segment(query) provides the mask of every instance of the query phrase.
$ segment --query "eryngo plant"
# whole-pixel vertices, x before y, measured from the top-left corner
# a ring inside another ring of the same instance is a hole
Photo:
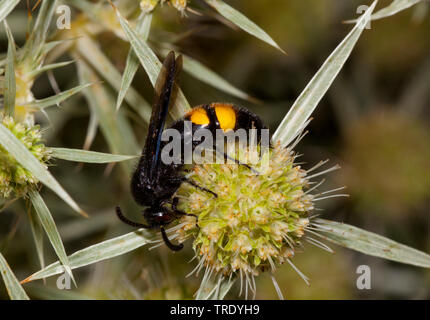
[[[386,18],[394,15],[410,8],[419,4],[426,5],[426,0],[393,0],[390,4],[374,13],[371,17],[371,20],[376,20]],[[350,20],[349,22],[355,22],[354,20]]]
[[[0,107],[0,212],[17,200],[23,198],[30,201],[25,201],[30,223],[33,233],[38,256],[42,267],[44,266],[43,240],[43,229],[66,271],[74,281],[65,249],[53,218],[49,210],[39,192],[43,184],[52,190],[73,209],[82,215],[86,214],[50,173],[48,166],[55,158],[81,162],[101,163],[122,161],[134,158],[134,156],[120,156],[70,149],[52,148],[45,146],[43,138],[43,132],[36,123],[35,114],[43,112],[45,108],[57,105],[69,97],[85,88],[88,83],[40,100],[35,99],[32,90],[35,79],[43,73],[66,65],[71,62],[64,62],[49,64],[44,64],[46,56],[60,42],[48,42],[49,28],[57,1],[44,1],[40,9],[32,31],[23,47],[17,48],[11,31],[6,21],[3,21],[8,40],[8,51],[5,59],[0,61],[0,65],[5,67],[1,69],[0,87],[3,98]],[[24,299],[29,298],[20,286],[4,258],[0,254],[0,272],[4,279],[11,298]],[[14,7],[13,1],[3,1],[1,13],[10,6]]]
[[[277,267],[285,263],[291,264],[307,282],[307,278],[294,266],[291,260],[305,233],[314,233],[311,229],[309,215],[314,207],[314,202],[320,199],[309,193],[319,185],[311,188],[309,179],[313,177],[294,162],[296,157],[291,148],[286,148],[277,143],[257,161],[253,161],[255,167],[262,167],[258,175],[243,166],[235,164],[204,164],[195,166],[188,177],[197,184],[215,192],[219,197],[214,197],[199,189],[191,188],[184,183],[176,195],[180,200],[180,209],[193,215],[184,217],[179,225],[173,229],[176,237],[181,243],[191,237],[194,238],[193,246],[199,262],[194,270],[198,273],[202,268],[206,268],[205,277],[213,272],[228,278],[239,275],[241,283],[245,282],[244,297],[248,297],[249,289],[256,295],[256,290],[254,277],[267,269],[274,273]],[[242,150],[244,158],[252,157],[256,153],[248,149]],[[324,247],[320,242],[307,235],[311,243]],[[197,217],[198,227],[194,218]],[[267,162],[265,165],[258,162]],[[278,295],[282,297],[280,290]]]
[[[362,30],[356,26],[327,61],[295,103],[274,136],[273,143],[277,147],[272,152],[279,152],[284,155],[282,163],[290,163],[289,168],[280,168],[277,162],[271,163],[272,167],[292,176],[297,175],[302,181],[294,181],[282,176],[282,185],[296,188],[301,191],[296,194],[285,191],[288,195],[296,195],[291,202],[277,195],[275,186],[270,184],[266,187],[263,182],[260,187],[273,193],[272,201],[266,206],[273,211],[277,201],[282,208],[280,216],[270,215],[267,221],[273,223],[273,228],[261,228],[260,232],[267,232],[273,239],[272,244],[281,241],[281,247],[287,252],[292,249],[288,242],[280,240],[279,236],[292,237],[296,244],[304,239],[310,240],[311,228],[317,228],[320,236],[328,240],[361,252],[405,263],[426,267],[430,267],[430,257],[424,253],[399,244],[387,239],[354,227],[320,219],[310,219],[309,212],[315,199],[310,194],[312,190],[306,189],[310,177],[294,163],[293,147],[308,121],[309,117],[341,68],[359,37]],[[84,266],[127,253],[146,244],[154,242],[154,237],[149,236],[142,229],[85,248],[46,267],[27,278],[24,282],[45,278],[72,269]],[[141,62],[151,79],[157,75],[159,61],[148,48],[144,37],[140,36],[131,23],[118,14],[119,24],[124,31],[123,37],[129,40],[132,46],[131,54]],[[212,280],[216,269],[209,269],[203,278],[201,287],[196,298],[223,298],[230,288],[236,277],[219,273],[214,284]],[[96,66],[112,71],[107,62],[98,56],[87,56],[86,62],[79,62],[81,79],[94,81]],[[0,267],[3,274],[7,276],[5,281],[10,287],[17,288],[13,297],[22,298],[22,289],[0,256]],[[100,94],[100,84],[96,90],[87,90],[87,96],[94,98],[90,101],[95,111],[97,102],[110,110],[112,106],[112,100]],[[270,273],[272,268],[268,256],[277,258],[276,263],[281,262],[276,250],[273,255],[266,255],[267,259],[259,264],[248,259],[247,264],[254,268],[267,265]],[[251,247],[250,251],[239,234],[235,245],[246,253],[258,255],[259,251]],[[89,156],[86,152],[72,155],[64,150],[55,150],[54,155],[76,159]],[[285,225],[272,222],[277,218],[281,220],[289,215],[293,218],[288,230]],[[78,50],[81,55],[87,48],[97,49],[97,45],[92,47],[86,39]],[[268,210],[263,209],[262,221],[258,217],[258,212],[252,212],[251,219],[263,222]],[[104,130],[113,132],[119,127],[124,128],[123,123],[118,121],[118,125],[111,127],[105,126]],[[199,237],[199,231],[190,225],[190,236]],[[107,114],[99,113],[100,124],[114,113]],[[33,195],[39,209],[43,209],[38,197]],[[206,234],[202,234],[201,239],[211,234],[209,227]],[[373,9],[374,4],[363,18],[368,17]],[[222,260],[217,257],[212,257],[215,264]],[[251,280],[251,285],[244,288],[256,289]],[[216,166],[208,168],[218,173]],[[113,77],[110,81],[119,88]],[[240,216],[240,224],[247,218]],[[83,3],[87,1],[72,1],[72,3]],[[98,52],[96,50],[86,50],[90,53]],[[218,4],[222,1],[207,1]],[[257,179],[268,179],[269,175]],[[250,177],[241,175],[242,180]],[[303,225],[303,235],[299,225]],[[102,66],[96,64],[103,60]],[[232,201],[226,197],[223,201]],[[249,212],[249,208],[245,208],[244,212]],[[305,204],[300,211],[300,204]],[[241,277],[246,281],[246,274]],[[286,254],[290,260],[293,256]],[[114,137],[111,146],[115,145]],[[230,168],[232,174],[235,168]],[[143,18],[147,22],[148,16]],[[281,289],[277,289],[281,296]],[[227,174],[224,178],[230,178]],[[214,188],[220,187],[214,184]],[[203,215],[201,219],[205,223]],[[232,233],[233,238],[237,235]],[[129,97],[131,101],[136,101]],[[176,228],[184,227],[180,225]]]
[[[89,86],[89,84],[84,84],[50,97],[39,100],[35,99],[32,90],[35,79],[43,73],[66,65],[70,62],[45,65],[44,61],[48,53],[60,43],[58,42],[47,42],[49,27],[57,1],[43,3],[41,7],[33,29],[27,41],[22,48],[16,48],[13,36],[5,20],[4,24],[8,37],[8,54],[1,64],[5,66],[4,76],[1,80],[2,94],[4,98],[0,110],[0,118],[2,157],[4,168],[13,171],[8,178],[2,180],[5,185],[10,182],[9,187],[15,190],[3,194],[3,198],[7,198],[13,193],[19,196],[25,195],[27,188],[22,187],[22,179],[36,186],[39,180],[59,194],[75,211],[82,212],[79,208],[50,175],[47,166],[50,155],[55,149],[46,147],[42,143],[42,132],[37,124],[35,126],[35,113],[40,112],[49,107],[55,106],[76,93]],[[73,156],[72,152],[65,156],[63,152],[57,150],[53,156],[70,160],[80,161],[77,156]]]
[[[270,171],[259,176],[249,175],[243,168],[205,164],[195,167],[192,177],[202,183],[206,183],[224,196],[219,199],[208,198],[206,194],[184,187],[177,193],[191,197],[180,204],[199,215],[200,230],[195,227],[195,219],[186,220],[171,229],[171,236],[183,241],[186,237],[193,237],[198,260],[197,270],[206,266],[207,270],[203,277],[201,287],[197,294],[197,299],[223,298],[238,277],[247,283],[244,288],[255,292],[255,286],[252,277],[264,267],[271,273],[283,262],[291,262],[296,246],[305,239],[322,248],[329,250],[326,246],[313,238],[315,231],[320,238],[364,253],[400,262],[430,268],[430,256],[375,234],[347,225],[321,219],[312,218],[311,212],[315,202],[326,195],[312,195],[316,190],[310,183],[317,173],[306,171],[295,164],[293,150],[309,121],[310,116],[344,64],[363,31],[361,27],[370,16],[376,4],[374,3],[319,70],[292,107],[273,136],[272,161],[269,166]],[[154,238],[147,236],[142,229],[94,245],[76,252],[69,257],[71,267],[76,268],[124,254],[146,244],[154,242]],[[144,66],[149,61],[145,55],[146,45],[124,18],[118,13],[119,20],[132,46],[134,53]],[[28,277],[25,282],[48,277],[63,272],[61,264],[56,262]],[[236,179],[244,184],[249,183],[249,190],[242,190]],[[282,298],[281,290],[274,281],[275,287]],[[260,200],[261,204],[252,206],[255,200]],[[266,193],[267,197],[262,198],[261,193]],[[240,226],[236,230],[231,225]],[[267,236],[260,240],[262,234]]]

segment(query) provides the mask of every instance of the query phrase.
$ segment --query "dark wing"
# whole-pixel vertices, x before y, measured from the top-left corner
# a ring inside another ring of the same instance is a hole
[[[155,95],[152,113],[149,126],[148,133],[144,149],[143,150],[143,157],[142,161],[139,165],[140,168],[145,170],[145,174],[149,181],[153,181],[157,176],[156,174],[159,167],[160,156],[161,152],[160,148],[161,140],[161,136],[164,128],[169,106],[175,98],[176,90],[177,92],[175,83],[182,66],[182,58],[180,55],[175,61],[175,55],[173,51],[168,54],[168,55],[164,61],[155,86]]]

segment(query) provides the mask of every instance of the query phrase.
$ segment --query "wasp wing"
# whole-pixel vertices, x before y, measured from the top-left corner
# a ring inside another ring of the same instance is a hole
[[[143,152],[142,163],[138,165],[140,168],[145,170],[145,174],[149,181],[153,181],[156,179],[159,166],[161,150],[161,138],[164,128],[170,104],[175,100],[176,93],[177,91],[176,80],[182,67],[182,56],[179,56],[175,61],[175,55],[173,51],[168,54],[168,55],[164,61],[155,86],[155,95],[152,113],[145,145]]]

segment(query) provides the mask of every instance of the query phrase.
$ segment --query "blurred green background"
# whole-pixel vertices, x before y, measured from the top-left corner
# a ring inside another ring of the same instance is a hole
[[[346,185],[350,198],[318,202],[321,217],[351,224],[383,235],[423,251],[430,252],[430,10],[430,3],[423,3],[390,18],[372,22],[370,30],[366,30],[338,78],[315,112],[307,135],[297,148],[306,169],[322,159],[330,158],[332,164],[339,163],[342,169],[327,176],[326,188]],[[341,22],[357,17],[357,8],[370,1],[358,0],[271,0],[258,1],[234,0],[228,2],[268,32],[286,52],[286,56],[243,32],[230,29],[213,17],[188,14],[187,18],[167,6],[157,9],[150,37],[168,38],[174,35],[181,35],[176,44],[181,51],[197,59],[258,100],[254,102],[237,100],[183,73],[180,84],[192,105],[217,101],[227,101],[251,108],[274,130],[299,94],[331,52],[352,27]],[[370,257],[334,246],[335,255],[305,244],[303,250],[294,259],[295,264],[312,280],[309,288],[288,265],[278,269],[276,277],[286,299],[430,299],[430,271]],[[164,247],[149,251],[144,247],[126,255],[74,271],[79,287],[63,292],[56,289],[55,278],[24,286],[32,298],[117,298],[138,299],[191,298],[198,287],[199,278],[184,276],[194,268],[193,253],[189,242],[185,250],[174,254]],[[95,165],[78,166],[58,160],[51,168],[58,180],[90,215],[90,219],[79,218],[51,192],[44,190],[44,197],[54,215],[68,253],[132,230],[116,219],[113,208],[117,204],[132,201],[128,191],[128,181],[118,165],[114,168]],[[0,248],[20,280],[38,270],[39,265],[24,207],[16,204],[0,214]],[[82,96],[77,96],[48,111],[48,117],[41,116],[37,119],[46,129],[45,136],[50,146],[81,148],[84,142],[89,119],[88,107]],[[128,45],[106,31],[97,38],[103,50],[121,71],[124,67]],[[21,45],[25,40],[27,20],[26,6],[24,2],[7,18],[17,42]],[[264,274],[257,279],[257,299],[278,299],[270,278]],[[72,65],[53,73],[61,89],[77,84],[76,68]],[[367,264],[372,270],[372,290],[357,290],[357,266]],[[152,90],[145,73],[141,69],[132,84],[148,101],[152,101]],[[45,74],[36,83],[33,91],[38,99],[54,94]],[[110,152],[103,137],[99,132],[91,150]],[[132,121],[139,143],[143,146],[146,127],[137,121]],[[46,262],[57,260],[50,246],[46,245]],[[1,36],[1,52],[6,52],[7,40],[3,30]],[[387,6],[391,1],[380,0],[377,8]],[[236,298],[238,292],[234,289],[227,297]],[[7,298],[6,294],[0,285],[0,297]],[[138,213],[128,212],[137,218]]]

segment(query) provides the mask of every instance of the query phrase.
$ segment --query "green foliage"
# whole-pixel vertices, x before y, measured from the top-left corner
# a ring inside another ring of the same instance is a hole
[[[272,137],[272,141],[281,141],[282,145],[286,146],[294,140],[304,129],[307,125],[308,119],[331,85],[346,61],[364,29],[365,22],[369,20],[371,14],[377,3],[376,0],[357,22],[353,29],[338,46],[327,59],[318,72],[314,76],[292,106]]]
[[[4,102],[5,114],[9,116],[13,116],[15,107],[16,84],[15,75],[15,66],[14,66],[16,58],[16,54],[15,43],[11,31],[5,20],[4,25],[7,33],[8,41],[8,45],[7,60],[5,74]]]
[[[2,22],[15,7],[16,7],[20,0],[2,0],[0,3],[0,22]]]
[[[143,230],[139,230],[118,237],[101,242],[76,252],[68,257],[71,269],[87,266],[101,261],[122,255],[134,250],[153,241],[152,237],[148,237]],[[52,264],[28,277],[23,281],[24,283],[44,278],[63,273],[65,272],[65,267],[59,261]]]
[[[274,47],[284,53],[285,53],[271,37],[257,25],[241,13],[230,6],[225,2],[221,0],[204,0],[215,9],[228,20],[232,22],[245,31],[254,36]]]
[[[28,296],[27,295],[10,268],[7,262],[4,258],[2,254],[0,252],[0,272],[2,276],[4,282],[9,295],[12,300],[29,300]]]
[[[115,277],[131,265],[136,254],[117,259],[148,244],[161,245],[159,237],[143,230],[117,235],[118,230],[110,227],[113,205],[122,199],[141,149],[151,112],[147,97],[151,94],[161,67],[160,58],[171,49],[191,53],[183,55],[184,71],[207,86],[218,90],[215,95],[226,99],[222,94],[248,102],[256,100],[242,88],[253,75],[246,70],[250,64],[247,56],[253,56],[251,64],[263,64],[257,48],[252,51],[223,37],[229,37],[228,32],[212,29],[215,19],[242,30],[278,50],[269,50],[271,55],[264,63],[303,62],[309,57],[299,57],[294,51],[291,57],[279,54],[285,52],[263,29],[236,9],[222,0],[186,1],[167,0],[165,7],[158,6],[159,1],[118,0],[112,6],[106,1],[68,0],[64,2],[75,8],[71,30],[54,31],[52,26],[58,1],[42,1],[34,23],[30,22],[29,38],[24,39],[10,29],[5,19],[12,21],[12,13],[19,1],[1,0],[0,5],[0,21],[4,25],[7,50],[0,58],[0,89],[3,96],[0,112],[2,119],[13,119],[13,128],[0,122],[0,182],[22,192],[9,193],[0,199],[0,212],[10,207],[17,216],[27,217],[30,234],[17,242],[39,261],[40,269],[21,282],[26,283],[67,272],[73,279],[72,270],[92,265],[98,269],[107,259]],[[315,110],[334,82],[362,35],[364,22],[370,18],[374,20],[392,16],[422,1],[393,0],[390,5],[375,12],[376,0],[326,60],[293,104],[273,136],[273,141],[280,141],[283,146],[295,147]],[[347,224],[309,217],[310,223],[303,231],[303,240],[317,232],[322,239],[368,255],[425,268],[430,268],[430,255],[381,236]],[[195,295],[196,299],[224,299],[241,276],[233,272],[230,277],[209,269],[205,274]],[[203,100],[207,104],[211,92],[192,82],[191,89],[180,90],[174,107],[170,110],[173,120],[181,117],[192,107],[188,101]],[[12,299],[29,299],[4,258],[0,253],[0,269],[7,291]],[[33,297],[74,299],[89,298],[86,294],[64,292],[31,284],[27,288]],[[75,216],[68,217],[65,205],[85,216],[81,203],[90,209],[93,220],[85,220]],[[82,117],[89,116],[89,122],[84,147],[78,150],[74,144],[80,143]],[[43,75],[49,79],[56,94],[46,97],[48,90],[37,91],[36,80],[45,81]],[[46,266],[50,252],[43,247],[45,235],[58,260]],[[198,56],[199,51],[214,60],[211,68],[190,56]],[[301,87],[302,79],[307,78],[306,67],[291,82],[290,87]],[[215,18],[202,33],[198,15]],[[154,252],[143,251],[143,261],[164,255],[158,250]],[[90,171],[85,164],[107,164],[104,177],[91,165]],[[10,227],[6,239],[23,236]],[[87,234],[101,231],[106,240],[100,240],[100,236],[85,238]],[[235,59],[241,62],[239,70],[228,70]],[[271,239],[272,234],[267,238],[279,248],[286,244],[282,239],[278,242]],[[279,297],[283,298],[282,289],[271,276]],[[59,198],[44,193],[44,186],[53,191]],[[120,163],[122,172],[112,171],[114,163]],[[25,187],[19,188],[18,180],[26,180]],[[282,91],[288,91],[287,84],[281,83]],[[110,40],[113,53],[105,47]],[[290,210],[279,214],[284,216],[295,212]],[[312,241],[328,251],[325,244]],[[169,234],[181,229],[175,225]],[[116,53],[116,48],[125,48],[124,52]],[[109,151],[105,152],[90,151],[90,148]],[[225,79],[219,74],[226,74],[233,79]],[[71,170],[77,162],[79,171]],[[151,297],[142,293],[134,297]],[[188,277],[183,283],[194,283]],[[56,87],[59,78],[62,90]],[[70,233],[75,241],[69,244]],[[266,116],[266,110],[256,112]],[[132,209],[129,199],[123,199]],[[24,243],[27,238],[34,246]],[[201,229],[207,227],[202,219]],[[280,68],[275,72],[284,73],[284,69]],[[415,196],[415,189],[407,187]],[[292,265],[301,276],[306,279],[296,267]],[[41,132],[37,123],[43,123]],[[223,258],[220,253],[214,259]],[[257,258],[253,263],[260,264]]]
[[[371,232],[366,231],[350,225],[322,219],[317,219],[313,225],[317,225],[322,233],[322,238],[328,240],[341,246],[361,252],[365,254],[374,256],[389,260],[426,268],[430,268],[430,255],[376,234]]]

